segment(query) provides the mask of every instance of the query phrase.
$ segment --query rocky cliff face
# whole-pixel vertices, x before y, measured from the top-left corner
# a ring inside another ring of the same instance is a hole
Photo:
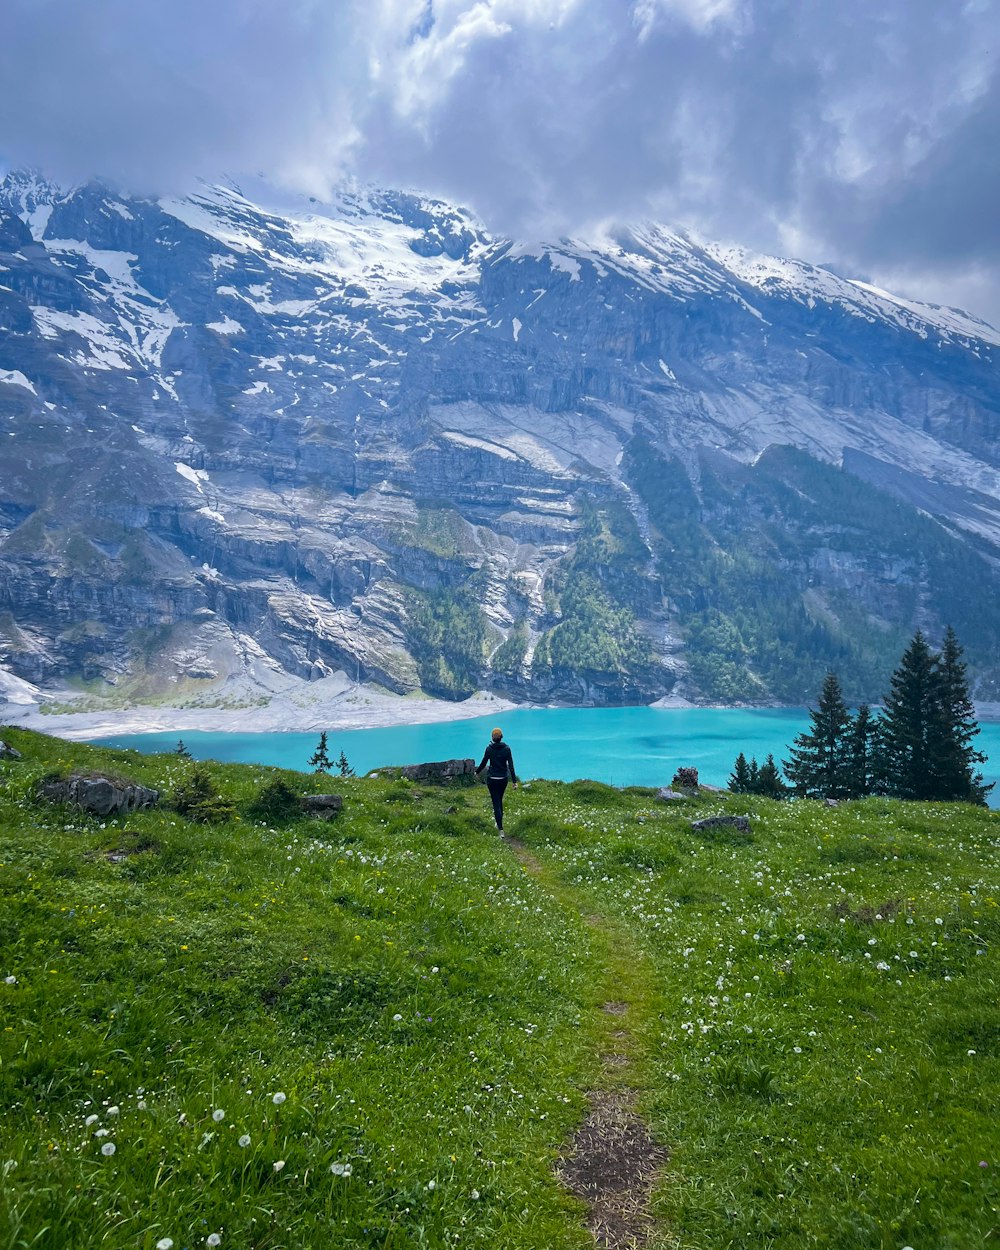
[[[17,173],[0,183],[0,666],[35,683],[77,679],[145,694],[208,689],[263,662],[311,680],[338,671],[403,692],[420,687],[452,698],[483,685],[521,697],[592,702],[645,700],[679,687],[693,697],[808,698],[815,674],[838,659],[859,694],[878,694],[886,655],[913,626],[954,622],[986,689],[996,678],[1000,622],[990,605],[1000,538],[1000,333],[964,313],[909,303],[809,266],[713,247],[653,225],[535,248],[493,238],[459,208],[389,191],[344,196],[337,204],[275,203],[266,187],[211,187],[185,200],[139,201],[95,184],[67,192]]]

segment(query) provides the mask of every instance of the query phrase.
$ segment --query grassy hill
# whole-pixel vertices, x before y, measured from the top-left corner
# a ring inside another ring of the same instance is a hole
[[[966,1250],[1000,1234],[998,943],[1000,936],[1000,816],[979,808],[870,800],[836,808],[713,795],[665,806],[648,790],[538,781],[508,799],[513,846],[495,838],[483,788],[418,786],[387,776],[343,781],[281,773],[295,790],[342,792],[345,810],[335,822],[253,820],[252,803],[276,770],[250,766],[206,766],[239,815],[221,825],[189,823],[168,805],[195,765],[181,759],[77,746],[26,731],[1,731],[25,758],[0,766],[0,1245],[65,1250],[206,1246],[278,1248],[471,1246],[555,1250],[593,1246],[577,1175],[589,1159],[600,1191],[612,1130],[594,1112],[610,1108],[647,1126],[652,1139],[623,1157],[645,1176],[630,1195],[649,1215],[605,1237],[646,1237],[651,1247]],[[160,809],[104,821],[35,798],[40,777],[73,769],[109,770],[165,791]],[[722,811],[750,814],[753,832],[691,830],[690,818]]]

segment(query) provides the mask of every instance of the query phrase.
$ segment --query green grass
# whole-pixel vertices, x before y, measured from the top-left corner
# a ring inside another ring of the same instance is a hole
[[[1000,1235],[997,983],[1000,818],[981,809],[872,800],[836,809],[715,795],[665,807],[643,789],[540,782],[509,797],[509,826],[538,860],[529,873],[491,832],[483,789],[281,774],[298,792],[332,789],[346,797],[343,815],[331,825],[303,818],[272,828],[247,816],[272,768],[208,765],[215,783],[242,815],[224,826],[190,824],[168,808],[104,822],[35,800],[34,782],[55,770],[104,768],[172,793],[194,766],[178,758],[92,748],[6,728],[1,735],[26,756],[0,768],[0,1244],[14,1248],[201,1246],[215,1232],[227,1247],[478,1247],[554,1250],[590,1245],[578,1207],[554,1180],[554,1164],[584,1113],[585,1090],[626,1080],[671,1159],[654,1197],[658,1245],[694,1250],[823,1248],[967,1250]],[[602,1075],[599,1059],[620,1021],[600,1009],[612,997],[628,1002],[628,1069]],[[752,815],[751,839],[692,833],[688,820],[720,809]]]
[[[644,1002],[642,1086],[652,1128],[673,1152],[655,1209],[680,1246],[701,1250],[820,1247],[865,1250],[966,1250],[1000,1236],[1000,1131],[995,1118],[1000,1079],[1000,1026],[997,1022],[997,946],[1000,935],[1000,817],[977,808],[870,800],[832,810],[815,803],[783,804],[732,798],[698,806],[752,814],[754,831],[750,841],[692,834],[678,814],[635,800],[625,808],[579,803],[567,786],[564,801],[546,802],[546,820],[530,820],[526,839],[588,906],[614,917],[655,969],[656,987]]]

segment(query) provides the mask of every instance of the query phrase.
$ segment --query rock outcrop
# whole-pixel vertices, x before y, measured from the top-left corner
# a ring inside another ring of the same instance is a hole
[[[417,781],[444,782],[463,777],[475,777],[475,761],[471,759],[456,759],[447,761],[431,762],[401,767],[400,774],[405,779]]]
[[[82,775],[76,774],[64,779],[51,780],[41,783],[39,790],[40,796],[50,802],[70,804],[96,816],[104,817],[115,814],[126,813],[158,805],[161,792],[144,786],[94,774]]]
[[[308,815],[318,819],[329,821],[334,819],[343,809],[343,797],[335,794],[313,794],[300,797],[299,804],[302,811]]]
[[[10,760],[14,761],[22,759],[21,753],[11,746],[0,740],[0,760]]]
[[[751,825],[749,819],[743,816],[723,815],[719,815],[690,822],[693,831],[702,832],[730,828],[742,834],[751,834]]]

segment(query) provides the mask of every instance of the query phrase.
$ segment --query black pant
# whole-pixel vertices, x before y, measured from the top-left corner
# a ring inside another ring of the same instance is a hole
[[[503,830],[503,796],[508,783],[508,778],[497,778],[487,777],[487,784],[492,801],[495,820],[498,829]]]

